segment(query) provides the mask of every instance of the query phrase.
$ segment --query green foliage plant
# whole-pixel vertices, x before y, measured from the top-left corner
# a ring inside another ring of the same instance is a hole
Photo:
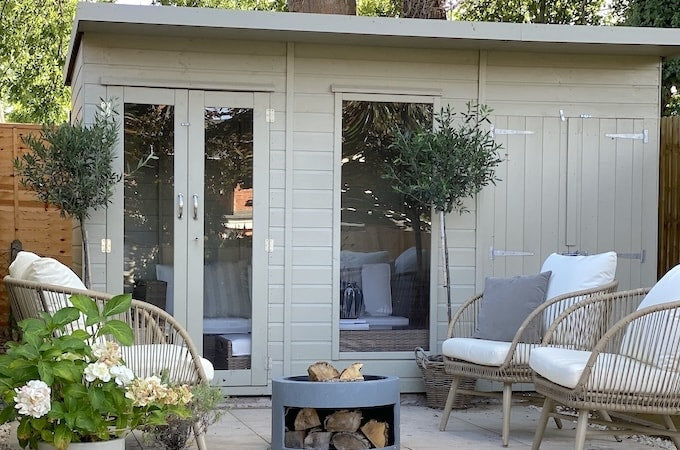
[[[121,175],[114,172],[112,165],[115,156],[114,148],[118,138],[118,125],[114,117],[116,113],[110,101],[102,101],[97,110],[93,125],[84,125],[81,121],[73,124],[64,123],[56,127],[44,126],[42,130],[42,137],[29,135],[23,139],[30,149],[14,162],[15,171],[20,175],[22,184],[33,191],[42,202],[53,205],[59,209],[63,217],[67,216],[77,220],[80,225],[85,271],[84,284],[89,287],[91,282],[89,248],[87,236],[83,224],[93,211],[110,203],[114,187],[121,179]]]
[[[114,318],[130,308],[131,296],[127,294],[113,297],[100,309],[92,298],[82,295],[73,295],[70,299],[73,306],[63,308],[52,314],[42,312],[40,318],[29,318],[20,322],[22,341],[10,343],[6,355],[0,355],[0,395],[5,405],[0,414],[0,424],[18,420],[17,436],[21,447],[37,448],[38,441],[50,443],[59,450],[65,450],[71,442],[92,442],[108,440],[123,436],[131,430],[145,426],[166,424],[169,416],[187,417],[189,413],[187,405],[191,400],[191,392],[187,386],[169,386],[156,377],[136,378],[121,358],[119,345],[132,345],[133,333],[129,325]]]
[[[459,213],[467,212],[464,201],[480,192],[483,187],[496,182],[495,168],[501,161],[499,156],[500,144],[496,143],[488,125],[490,124],[489,114],[493,111],[486,106],[467,102],[467,111],[455,112],[448,106],[434,116],[435,128],[420,127],[414,131],[394,130],[394,140],[390,145],[394,159],[385,165],[385,173],[383,177],[391,181],[394,190],[403,194],[414,203],[433,208],[440,216],[441,243],[444,253],[445,280],[447,292],[448,311],[448,319],[451,320],[451,289],[448,248],[445,215],[455,211]]]

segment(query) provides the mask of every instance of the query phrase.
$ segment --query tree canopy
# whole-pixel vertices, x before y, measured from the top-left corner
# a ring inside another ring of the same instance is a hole
[[[476,21],[503,22],[532,23],[599,25],[603,23],[602,7],[605,0],[556,0],[552,1],[544,0],[460,0],[452,11],[452,17],[457,20]]]

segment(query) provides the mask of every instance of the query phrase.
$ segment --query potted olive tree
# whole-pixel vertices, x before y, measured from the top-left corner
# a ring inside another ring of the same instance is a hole
[[[466,211],[465,200],[474,196],[485,186],[496,181],[494,173],[496,167],[501,161],[499,154],[500,144],[496,143],[488,125],[491,111],[487,106],[469,102],[466,111],[456,113],[448,106],[434,116],[434,128],[421,126],[414,131],[395,130],[391,146],[393,160],[386,164],[384,178],[391,180],[393,189],[403,194],[411,204],[421,206],[423,211],[433,210],[439,214],[441,246],[443,250],[448,321],[452,319],[451,277],[450,273],[448,245],[446,233],[446,215],[455,211],[461,214]],[[428,403],[431,407],[443,407],[452,377],[445,374],[441,355],[426,357],[422,349],[416,349],[417,361],[423,372]]]
[[[30,150],[14,161],[15,170],[21,177],[22,184],[33,191],[42,202],[56,206],[63,217],[67,216],[77,220],[80,226],[83,249],[84,283],[89,289],[91,281],[91,276],[88,239],[83,224],[91,212],[110,203],[114,186],[121,180],[122,175],[114,172],[112,166],[114,155],[114,147],[118,138],[118,125],[114,118],[115,112],[110,101],[102,101],[95,115],[94,122],[90,126],[79,122],[73,124],[65,123],[55,127],[44,125],[41,138],[29,134],[24,140]]]

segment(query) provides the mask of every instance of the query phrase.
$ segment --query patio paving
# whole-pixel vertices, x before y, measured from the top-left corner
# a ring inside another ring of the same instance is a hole
[[[425,407],[423,396],[403,395],[400,409],[401,419],[401,449],[418,450],[463,449],[469,450],[502,449],[501,441],[501,428],[502,416],[500,403],[492,400],[476,404],[467,410],[454,410],[445,432],[438,431],[441,411]],[[210,428],[206,436],[209,449],[264,450],[270,449],[271,429],[271,405],[268,397],[237,397],[228,399],[225,412],[220,421]],[[508,448],[523,449],[531,448],[535,427],[540,415],[540,407],[523,402],[515,402],[512,407],[510,444]],[[617,442],[611,437],[595,437],[587,439],[586,450],[648,450],[656,448],[669,449],[675,448],[669,441],[632,436],[623,438],[622,442]],[[551,420],[541,448],[547,450],[564,450],[572,448],[575,434],[575,422],[563,422],[564,428],[559,431]],[[136,436],[129,436],[126,443],[127,450],[151,448],[140,444]],[[8,443],[0,448],[19,449],[13,429]]]

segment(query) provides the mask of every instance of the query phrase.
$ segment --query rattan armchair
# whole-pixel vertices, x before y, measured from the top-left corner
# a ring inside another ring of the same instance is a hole
[[[503,408],[502,441],[504,446],[508,446],[510,426],[510,409],[513,395],[512,387],[515,383],[532,383],[532,372],[529,366],[529,357],[532,349],[538,347],[541,343],[532,343],[527,337],[528,331],[535,325],[540,329],[548,328],[544,324],[551,324],[560,314],[571,306],[590,297],[615,291],[619,282],[615,280],[605,285],[595,288],[564,294],[548,300],[533,311],[524,321],[516,333],[512,342],[486,341],[500,350],[502,356],[496,365],[488,365],[449,357],[444,350],[444,364],[446,373],[454,375],[440,424],[440,430],[445,431],[456,394],[483,396],[496,396],[500,394],[470,389],[459,388],[460,381],[465,378],[470,378],[494,381],[503,384],[502,398]],[[471,338],[476,329],[483,295],[479,294],[465,302],[457,311],[450,322],[448,333],[449,339],[461,338],[470,339],[470,343],[484,346],[484,341]]]
[[[134,345],[120,349],[127,366],[139,377],[144,377],[166,373],[172,383],[196,385],[209,382],[213,374],[207,373],[201,358],[191,338],[183,327],[167,312],[151,304],[133,299],[131,309],[117,317],[131,326],[134,334]],[[12,314],[17,321],[38,316],[41,311],[53,312],[69,304],[68,299],[72,294],[84,294],[96,301],[100,306],[113,296],[106,293],[89,290],[83,290],[16,279],[6,276],[3,280],[9,296]],[[207,449],[201,424],[195,424],[194,429],[199,449]],[[71,326],[76,329],[85,324],[75,322]]]
[[[577,410],[578,416],[574,449],[581,450],[585,445],[586,432],[612,435],[643,434],[668,436],[680,449],[680,435],[670,417],[680,413],[680,289],[665,295],[679,300],[648,302],[649,296],[640,304],[649,289],[637,289],[592,298],[565,311],[548,330],[542,346],[531,353],[530,365],[534,371],[534,382],[537,391],[545,396],[542,414],[536,430],[533,448],[539,449],[549,417],[570,417],[555,411],[555,404],[561,404]],[[606,311],[609,318],[606,332],[592,346],[588,339],[574,340],[564,347],[564,331],[573,328],[581,317],[594,311]],[[602,418],[589,417],[591,410],[606,412]],[[604,425],[603,429],[589,429],[588,422]],[[550,347],[558,341],[561,347]],[[656,415],[661,421],[652,421]]]

